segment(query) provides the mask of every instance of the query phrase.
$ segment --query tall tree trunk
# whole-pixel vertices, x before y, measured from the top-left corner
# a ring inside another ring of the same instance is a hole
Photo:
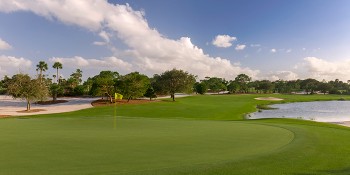
[[[57,76],[56,74],[57,80],[58,85],[59,84],[59,80],[58,71],[58,67],[57,70]]]
[[[175,97],[174,93],[171,93],[171,97],[173,100],[174,101],[175,101]]]
[[[56,91],[53,95],[53,101],[56,101],[57,99],[57,95]]]
[[[40,69],[40,83],[42,83],[42,69]]]
[[[132,97],[131,95],[130,97],[129,97],[127,102],[129,102]]]
[[[31,105],[30,106],[30,102],[27,98],[27,111],[30,111]]]

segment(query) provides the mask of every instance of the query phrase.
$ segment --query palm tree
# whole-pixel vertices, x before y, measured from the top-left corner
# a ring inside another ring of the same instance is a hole
[[[40,71],[40,75],[39,73],[40,78],[40,82],[42,82],[43,75],[41,74],[44,72],[47,70],[48,70],[48,66],[46,62],[44,61],[40,61],[38,65],[36,65],[38,71],[39,69]]]
[[[56,78],[57,76],[57,81],[59,84],[59,78],[60,80],[59,76],[58,69],[62,69],[63,68],[61,63],[59,62],[55,62],[52,67],[56,69],[57,69],[57,73]]]

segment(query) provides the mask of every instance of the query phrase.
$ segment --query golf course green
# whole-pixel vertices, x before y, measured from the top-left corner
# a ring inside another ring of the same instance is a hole
[[[0,174],[131,174],[263,174],[270,175],[291,174],[295,175],[324,174],[350,174],[350,128],[331,124],[289,119],[276,119],[244,120],[244,115],[256,110],[256,106],[277,103],[304,101],[350,99],[346,96],[328,95],[269,95],[286,100],[275,102],[253,100],[257,97],[261,97],[265,95],[217,95],[195,96],[180,98],[175,102],[165,100],[154,103],[123,105],[97,107],[74,112],[26,117],[17,117],[0,119]]]

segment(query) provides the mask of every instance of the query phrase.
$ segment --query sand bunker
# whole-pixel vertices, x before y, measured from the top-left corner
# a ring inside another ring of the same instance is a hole
[[[0,98],[0,117],[2,118],[12,116],[19,116],[30,115],[45,114],[58,113],[74,111],[83,109],[90,108],[92,107],[91,102],[96,100],[99,98],[59,98],[59,100],[65,100],[68,102],[55,104],[45,105],[41,105],[32,103],[31,108],[32,112],[23,112],[26,108],[26,102],[22,100],[13,99],[13,98],[9,96],[5,96],[1,95]]]
[[[256,100],[260,100],[273,101],[279,101],[284,100],[284,99],[272,97],[259,97],[257,98],[253,98]]]

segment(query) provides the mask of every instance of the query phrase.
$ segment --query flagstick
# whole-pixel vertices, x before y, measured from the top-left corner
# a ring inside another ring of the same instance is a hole
[[[115,98],[114,107],[114,129],[116,129],[116,108],[117,104],[116,106],[117,100],[117,98]]]

